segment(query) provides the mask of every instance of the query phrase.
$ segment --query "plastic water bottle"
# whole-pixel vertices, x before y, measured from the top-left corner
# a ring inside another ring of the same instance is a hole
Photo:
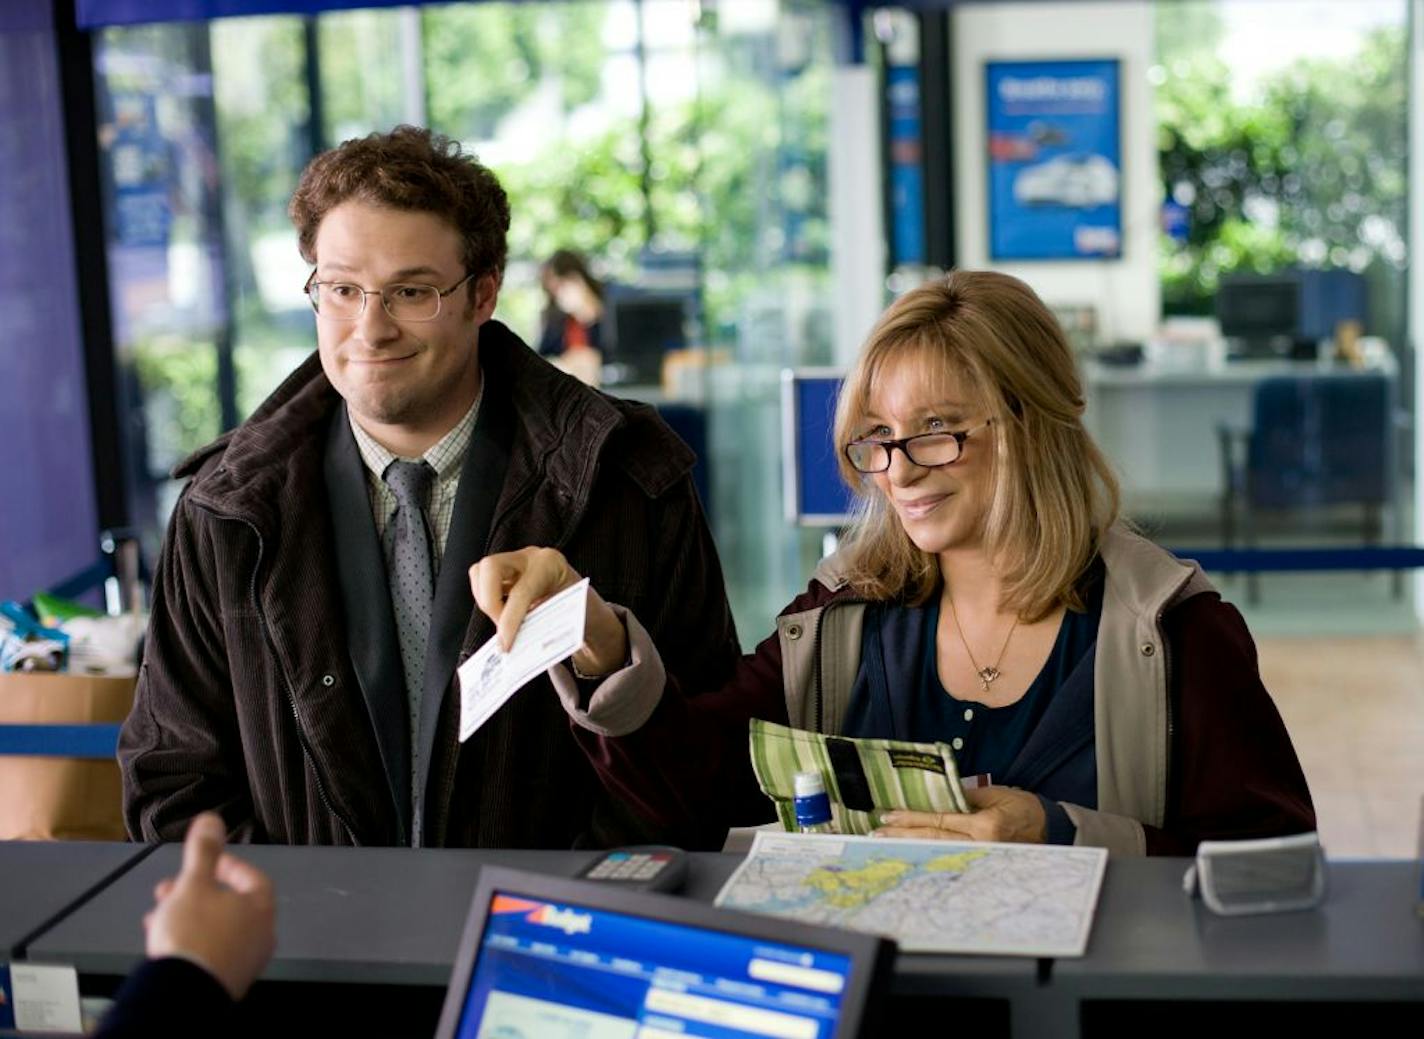
[[[799,833],[834,833],[830,804],[822,775],[815,771],[798,772],[794,778],[794,806]]]

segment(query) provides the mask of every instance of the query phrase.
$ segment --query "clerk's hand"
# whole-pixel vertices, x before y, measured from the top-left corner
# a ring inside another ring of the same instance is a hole
[[[275,903],[270,880],[261,870],[224,851],[225,831],[221,817],[208,811],[193,818],[186,835],[180,873],[159,883],[155,889],[156,907],[144,916],[147,954],[153,958],[176,956],[195,962],[211,973],[236,1001],[241,999],[262,971],[275,949]]]
[[[989,786],[963,791],[973,811],[969,813],[898,811],[887,813],[882,817],[882,825],[874,831],[875,836],[999,842],[1044,843],[1047,838],[1047,818],[1040,800],[1035,794],[1012,787]]]
[[[515,551],[488,556],[473,565],[469,572],[473,596],[478,608],[495,622],[501,647],[508,652],[528,611],[546,599],[575,584],[582,579],[556,549],[530,547]],[[574,655],[574,665],[581,674],[592,676],[607,675],[623,667],[627,658],[628,644],[626,629],[615,613],[590,584],[588,595],[584,643]]]

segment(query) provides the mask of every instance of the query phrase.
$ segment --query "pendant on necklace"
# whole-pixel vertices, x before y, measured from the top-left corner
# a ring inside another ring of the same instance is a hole
[[[982,691],[987,692],[989,691],[990,684],[999,678],[1001,673],[996,667],[988,666],[978,670],[977,673],[982,685]]]

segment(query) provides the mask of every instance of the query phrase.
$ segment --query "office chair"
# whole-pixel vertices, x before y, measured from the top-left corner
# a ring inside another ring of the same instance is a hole
[[[1356,504],[1362,508],[1362,540],[1369,545],[1378,544],[1382,531],[1382,509],[1395,503],[1395,419],[1390,380],[1374,372],[1341,371],[1267,377],[1254,390],[1252,427],[1245,431],[1218,426],[1223,473],[1221,516],[1224,548],[1234,547],[1238,511],[1245,547],[1255,547],[1258,513]],[[1248,572],[1248,603],[1259,602],[1259,575]],[[1402,574],[1394,573],[1394,596],[1402,595]],[[1238,458],[1236,443],[1245,442],[1245,460]]]

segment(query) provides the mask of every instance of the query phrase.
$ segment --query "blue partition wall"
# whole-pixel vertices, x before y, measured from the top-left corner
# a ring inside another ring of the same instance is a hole
[[[849,522],[854,500],[839,473],[839,452],[833,441],[834,414],[844,373],[833,369],[787,369],[783,373],[783,451],[784,511],[787,521],[810,527],[839,527]]]
[[[60,84],[51,0],[0,4],[0,226],[0,482],[0,598],[25,597],[92,560],[98,553],[86,381],[80,329]]]

